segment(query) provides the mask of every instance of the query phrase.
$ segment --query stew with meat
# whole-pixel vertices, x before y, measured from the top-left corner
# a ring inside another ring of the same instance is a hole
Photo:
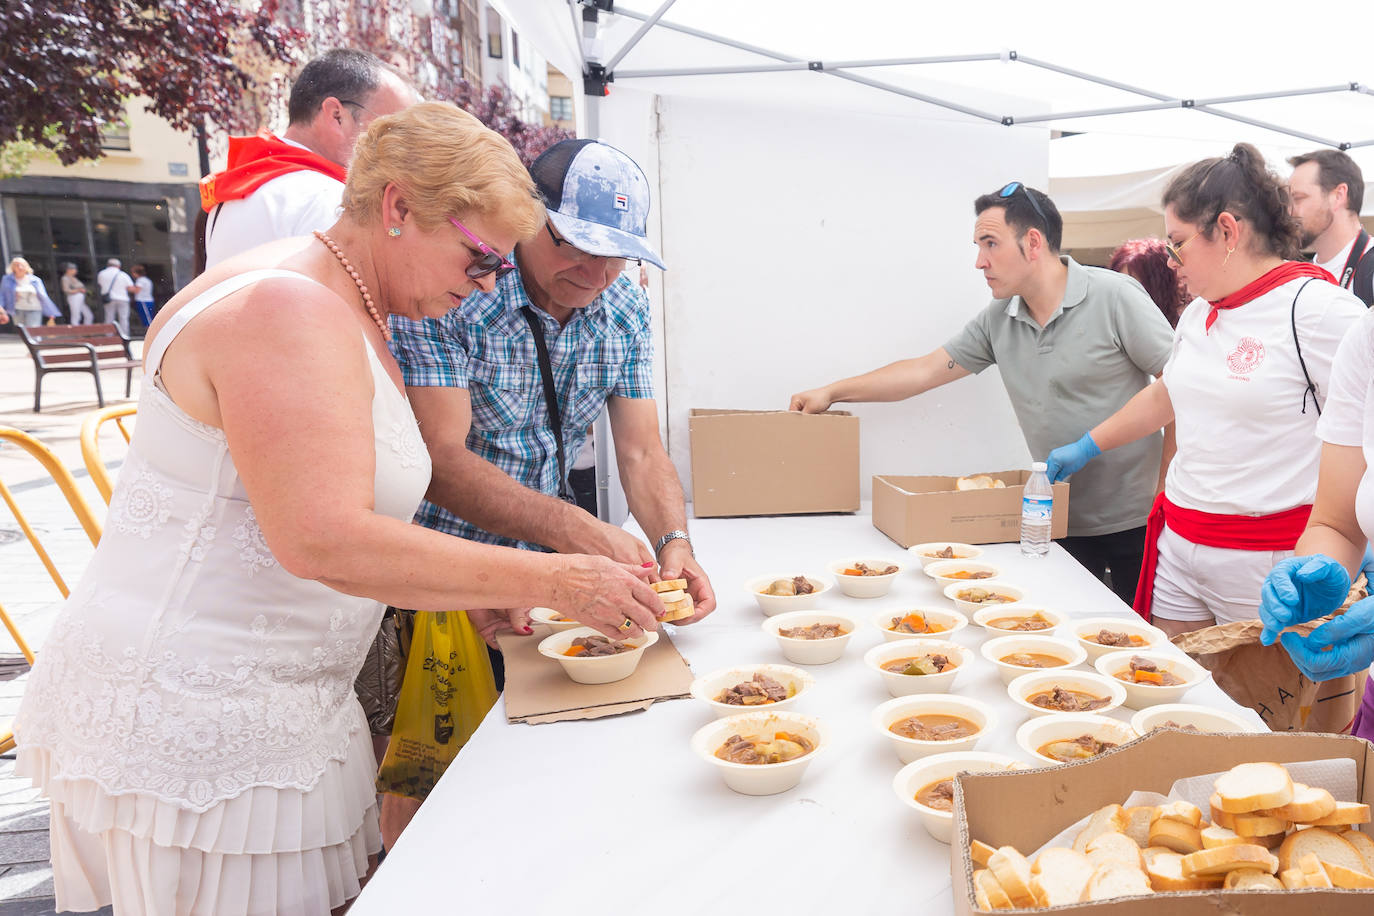
[[[882,568],[871,567],[861,562],[857,562],[852,566],[844,569],[842,574],[849,576],[880,576],[891,575],[899,572],[899,567],[895,565],[888,565]]]
[[[1017,600],[1008,595],[980,588],[970,588],[956,592],[956,596],[959,600],[975,604],[1011,603]]]
[[[1053,622],[1038,613],[1028,616],[999,618],[988,622],[987,626],[996,629],[1010,631],[1038,631],[1053,628]]]
[[[955,663],[947,656],[942,654],[932,654],[916,657],[907,657],[895,659],[882,663],[881,668],[887,672],[905,675],[916,676],[939,674],[950,668],[956,667]]]
[[[733,735],[714,753],[717,758],[738,764],[763,765],[780,763],[796,759],[814,750],[815,745],[803,735],[779,731],[771,737]]]
[[[779,702],[795,695],[795,690],[761,673],[756,673],[751,680],[727,688],[715,697],[715,702],[731,705],[748,706],[756,706]]]
[[[1115,676],[1123,681],[1151,686],[1174,686],[1186,683],[1167,669],[1160,667],[1153,662],[1139,656],[1133,656],[1130,661],[1129,667],[1118,672]]]
[[[919,714],[901,719],[889,726],[889,731],[904,738],[928,741],[944,741],[960,739],[977,734],[981,730],[974,722],[961,717],[943,714]]]
[[[1085,734],[1072,739],[1062,739],[1049,742],[1039,748],[1037,752],[1046,757],[1062,762],[1066,762],[1091,758],[1109,749],[1116,747],[1116,743],[1102,741],[1090,735]]]
[[[932,622],[924,615],[912,612],[900,617],[893,617],[888,628],[891,632],[920,634],[929,634],[943,632],[950,628]]]
[[[1065,659],[1042,653],[1019,652],[1010,654],[999,659],[1002,663],[1018,667],[1033,668],[1051,668],[1063,666],[1067,664]]]
[[[761,594],[776,596],[793,596],[809,594],[815,592],[815,586],[804,576],[796,576],[794,577],[775,580],[765,588],[761,590]]]
[[[634,650],[638,647],[617,640],[613,640],[600,635],[585,637],[579,637],[573,640],[570,646],[562,654],[571,657],[604,657]]]
[[[788,628],[780,628],[777,634],[786,638],[809,640],[829,639],[845,635],[849,632],[839,624],[817,623],[808,626]]]
[[[1090,711],[1105,707],[1110,701],[1110,697],[1101,697],[1085,692],[1053,685],[1051,689],[1027,696],[1026,701],[1041,708],[1057,711]]]
[[[1130,648],[1140,648],[1146,646],[1148,641],[1137,635],[1103,628],[1097,633],[1084,634],[1081,638],[1104,646]]]

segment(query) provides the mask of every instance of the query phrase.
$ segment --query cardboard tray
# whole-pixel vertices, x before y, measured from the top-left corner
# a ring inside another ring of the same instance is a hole
[[[958,916],[984,913],[974,903],[969,845],[972,837],[996,847],[1011,845],[1029,855],[1070,825],[1104,805],[1124,802],[1134,789],[1167,793],[1175,779],[1226,770],[1242,762],[1265,761],[1284,763],[1323,759],[1351,758],[1356,762],[1360,801],[1374,804],[1374,745],[1355,737],[1314,733],[1236,734],[1198,734],[1165,728],[1088,761],[1035,770],[961,776],[956,780],[954,841],[951,846],[953,899]],[[1374,890],[1304,890],[1272,891],[1190,891],[1063,906],[1049,909],[1005,911],[1122,916],[1212,916],[1243,913],[1247,916],[1291,916],[1313,912],[1326,916],[1368,916],[1374,912]]]
[[[975,544],[1015,542],[1020,538],[1021,507],[1024,485],[1031,473],[1026,469],[983,472],[1006,483],[1005,488],[957,491],[955,476],[909,476],[879,475],[872,478],[872,518],[874,526],[906,549],[921,542],[948,541]],[[1061,481],[1052,486],[1053,500],[1052,539],[1067,537],[1069,484]]]
[[[504,695],[508,721],[532,724],[597,718],[646,709],[656,701],[687,698],[694,675],[663,629],[658,641],[648,648],[631,676],[620,681],[599,685],[583,685],[571,681],[557,662],[541,655],[536,648],[552,631],[551,627],[535,624],[533,636],[521,636],[508,633],[498,634],[498,642],[504,655],[506,676]]]

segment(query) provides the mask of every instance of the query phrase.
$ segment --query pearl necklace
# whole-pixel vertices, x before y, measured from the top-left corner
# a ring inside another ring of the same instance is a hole
[[[367,287],[362,281],[358,272],[351,264],[339,246],[321,231],[316,230],[312,234],[322,242],[335,257],[353,280],[361,296],[364,306],[385,340],[389,342],[393,338],[390,329],[385,319],[379,314]]]

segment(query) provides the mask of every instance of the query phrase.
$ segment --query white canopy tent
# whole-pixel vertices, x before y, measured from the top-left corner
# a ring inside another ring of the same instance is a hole
[[[688,481],[686,418],[691,407],[784,407],[791,392],[939,346],[988,300],[970,241],[973,198],[1014,178],[1051,191],[1067,215],[1066,245],[1093,245],[1143,234],[1156,221],[1158,192],[1170,169],[1244,139],[1285,155],[1323,145],[1348,145],[1356,156],[1374,155],[1374,62],[1366,52],[1374,15],[1361,9],[1348,16],[1339,31],[1291,26],[1292,7],[1278,4],[1142,6],[1127,20],[1120,9],[1076,0],[1038,8],[998,0],[951,10],[892,0],[494,0],[521,34],[565,73],[590,76],[574,100],[581,132],[613,142],[638,159],[656,188],[654,237],[670,269],[654,278],[660,398],[671,456]],[[999,382],[987,375],[901,405],[865,405],[862,474],[964,471],[1017,466],[1029,460]]]

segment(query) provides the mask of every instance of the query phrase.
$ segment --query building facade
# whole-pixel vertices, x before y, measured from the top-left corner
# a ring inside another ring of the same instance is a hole
[[[78,278],[87,284],[97,320],[101,320],[94,278],[110,257],[119,258],[126,270],[136,263],[145,265],[160,304],[193,278],[194,242],[191,232],[199,204],[197,154],[193,140],[146,111],[140,99],[126,105],[127,120],[105,134],[103,159],[65,167],[49,154],[36,154],[22,177],[0,180],[0,253],[6,266],[15,257],[25,257],[65,314],[66,308],[57,281],[66,263],[76,264]]]

